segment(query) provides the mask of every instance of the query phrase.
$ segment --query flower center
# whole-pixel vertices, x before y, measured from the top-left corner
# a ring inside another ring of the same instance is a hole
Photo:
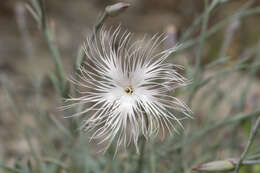
[[[132,94],[133,92],[133,91],[132,87],[127,87],[125,90],[126,93],[128,94]]]

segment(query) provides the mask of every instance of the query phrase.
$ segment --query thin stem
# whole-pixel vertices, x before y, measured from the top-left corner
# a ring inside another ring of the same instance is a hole
[[[200,79],[199,80],[200,75],[199,71],[200,71],[201,62],[202,52],[205,42],[206,38],[206,34],[208,25],[209,16],[211,11],[209,10],[208,10],[208,0],[205,0],[205,9],[206,9],[203,16],[202,29],[199,39],[199,46],[195,59],[195,70],[193,78],[194,78],[194,83],[193,87],[191,91],[191,94],[188,100],[188,105],[190,105],[191,107],[192,100],[194,97],[196,92],[196,88],[197,84]],[[212,2],[211,7],[213,3],[214,4],[215,1]],[[209,9],[213,9],[214,8],[209,8]]]
[[[63,69],[61,61],[60,54],[55,44],[53,44],[52,38],[50,37],[52,37],[50,32],[49,29],[46,28],[44,31],[44,35],[46,40],[47,40],[48,46],[53,56],[54,63],[56,68],[56,72],[61,83],[61,86],[64,86],[65,80],[65,73]]]
[[[107,6],[102,14],[98,19],[98,20],[95,25],[93,29],[93,34],[92,32],[91,40],[94,41],[95,37],[96,36],[98,31],[103,25],[108,17],[110,16],[112,17],[117,15],[123,11],[127,8],[128,8],[130,4],[126,3],[116,3],[116,4],[109,6]],[[79,51],[77,58],[75,67],[77,71],[78,69],[81,65],[84,60],[85,56],[84,52],[83,47],[80,47],[78,53]]]
[[[198,51],[196,55],[195,70],[195,75],[197,75],[200,67],[201,61],[202,52],[204,45],[206,37],[205,33],[206,33],[208,25],[209,16],[210,12],[207,8],[208,6],[208,0],[205,0],[205,10],[206,8],[203,18],[202,29],[199,41],[199,47]],[[212,3],[213,4],[215,1],[212,2]]]
[[[242,163],[242,165],[251,165],[260,164],[260,160],[244,160]]]
[[[143,168],[144,157],[145,153],[144,152],[145,150],[146,140],[144,135],[142,135],[141,139],[141,143],[140,156],[138,162],[137,170],[136,173],[141,173]],[[149,123],[148,122],[147,114],[144,114],[145,124],[145,125],[147,129],[145,130],[148,130]]]
[[[137,170],[136,173],[141,173],[143,168],[144,157],[145,153],[144,154],[146,141],[143,135],[141,141],[140,156],[138,162]]]
[[[251,160],[254,159],[260,159],[260,154],[253,154],[255,155],[248,156],[247,159]]]
[[[257,119],[255,124],[250,133],[249,139],[247,145],[244,150],[237,164],[234,172],[237,173],[239,172],[240,167],[243,162],[244,158],[245,160],[246,155],[248,152],[251,145],[252,144],[257,132],[258,128],[260,125],[260,115]]]
[[[248,16],[260,13],[260,7],[258,7],[247,10],[250,5],[251,5],[251,1],[247,3],[237,11],[236,12],[234,15],[230,16],[227,18],[221,21],[213,26],[209,29],[207,31],[205,37],[206,35],[206,39],[207,38],[214,34],[231,21],[234,17],[234,16],[238,16],[238,19],[241,19]],[[176,52],[177,53],[187,49],[193,46],[199,42],[200,42],[201,36],[198,36],[200,37],[187,41],[184,43],[182,45]]]
[[[44,36],[47,41],[49,48],[53,56],[54,60],[54,62],[56,69],[58,77],[61,83],[61,86],[64,86],[65,84],[65,74],[64,70],[62,66],[60,53],[58,49],[54,43],[53,42],[52,38],[52,34],[48,25],[47,20],[46,13],[45,0],[40,0],[39,3],[40,8],[41,12],[41,29],[43,30]]]
[[[38,24],[42,32],[44,37],[47,42],[47,44],[53,57],[53,61],[55,66],[56,74],[57,75],[52,77],[52,78],[54,82],[53,83],[55,87],[58,91],[61,96],[66,98],[67,96],[68,98],[69,91],[69,87],[67,81],[66,83],[65,72],[62,63],[60,53],[58,49],[53,40],[53,36],[50,28],[48,24],[48,21],[46,13],[46,9],[45,0],[41,0],[35,1],[37,0],[31,0],[32,6],[27,5],[27,8],[34,18]]]
[[[106,11],[104,12],[103,13],[96,24],[95,23],[94,30],[92,35],[92,39],[94,39],[95,35],[96,35],[98,30],[102,27],[105,21],[108,17],[108,15]]]
[[[260,109],[259,109],[247,114],[242,114],[242,113],[235,115],[229,115],[233,117],[231,118],[223,119],[223,120],[216,122],[216,123],[209,126],[207,126],[203,128],[196,134],[192,136],[188,139],[184,141],[182,141],[178,143],[172,148],[168,150],[169,153],[174,152],[178,149],[183,147],[185,145],[192,143],[193,141],[210,134],[210,132],[211,132],[216,129],[224,126],[238,122],[246,119],[251,118],[260,114]]]
[[[108,17],[107,13],[104,11],[102,15],[98,20],[94,27],[93,32],[91,38],[91,40],[94,40],[96,35],[97,35],[98,30],[101,28]],[[79,69],[83,62],[85,57],[84,48],[85,47],[81,46],[80,47],[78,51],[78,54],[76,60],[75,67],[75,71],[77,71]]]

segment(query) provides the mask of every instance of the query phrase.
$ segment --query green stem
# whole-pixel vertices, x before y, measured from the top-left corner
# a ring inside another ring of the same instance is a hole
[[[60,54],[58,49],[56,45],[54,44],[51,31],[49,26],[48,24],[45,5],[45,0],[39,0],[38,3],[34,1],[32,1],[37,11],[35,14],[38,14],[38,19],[40,19],[41,20],[37,20],[41,29],[46,40],[51,53],[53,57],[53,61],[55,66],[57,78],[58,85],[59,86],[55,88],[58,88],[61,96],[64,97],[68,97],[69,92],[68,87],[68,85],[65,79],[65,72],[63,68]]]
[[[144,137],[145,136],[142,136],[141,143],[140,153],[138,163],[137,169],[136,173],[141,173],[143,168],[144,157],[145,153],[144,154],[146,141]]]
[[[260,164],[260,160],[244,160],[243,162],[242,160],[242,165],[253,165]]]
[[[95,23],[94,30],[92,35],[92,39],[94,39],[95,35],[96,37],[97,32],[103,25],[105,21],[108,17],[108,14],[105,12],[103,12],[102,16],[100,18],[96,24]]]
[[[53,56],[54,64],[55,65],[57,74],[59,79],[63,82],[64,82],[65,75],[63,74],[65,74],[63,68],[61,64],[61,60],[59,52],[55,44],[53,44],[53,42],[51,38],[51,34],[49,30],[47,28],[44,32],[45,39],[47,40],[48,46]]]
[[[208,38],[214,34],[222,28],[227,24],[236,16],[239,18],[237,19],[241,19],[248,16],[253,15],[260,13],[260,7],[253,8],[248,10],[246,10],[248,7],[248,2],[247,4],[239,9],[236,13],[231,16],[230,16],[225,19],[214,25],[209,29],[207,31],[205,35],[206,38]],[[184,43],[182,45],[175,53],[178,53],[191,47],[195,45],[199,42],[200,42],[201,37],[199,36],[200,37],[187,41]]]
[[[174,148],[171,148],[168,152],[170,153],[175,151],[180,148],[181,148],[185,145],[192,143],[193,141],[198,139],[202,137],[204,137],[214,130],[221,127],[238,122],[246,119],[251,118],[260,114],[260,109],[259,109],[247,114],[241,114],[243,113],[236,115],[232,115],[232,118],[225,119],[220,121],[216,123],[206,127],[202,129],[196,134],[192,136],[188,139],[184,141],[182,141],[176,144]]]
[[[145,151],[146,140],[144,135],[142,135],[141,140],[141,146],[139,158],[138,163],[137,169],[136,173],[140,173],[142,172],[144,159]],[[148,130],[149,124],[147,116],[147,114],[144,114],[145,124],[146,130]]]
[[[258,117],[255,124],[250,133],[250,135],[247,145],[244,150],[237,164],[234,172],[237,173],[239,172],[240,167],[243,162],[244,158],[245,160],[246,155],[248,152],[251,145],[252,144],[257,132],[258,128],[260,125],[260,116],[258,116]]]
[[[65,72],[62,65],[61,60],[60,54],[57,47],[56,46],[53,42],[52,39],[51,33],[48,27],[46,27],[46,28],[43,32],[49,48],[53,57],[53,60],[55,67],[58,80],[58,86],[60,94],[62,97],[67,98],[69,93],[68,87],[68,83],[66,81]]]
[[[209,17],[210,13],[213,8],[209,8],[211,10],[208,10],[208,4],[208,0],[205,0],[205,11],[203,17],[202,30],[199,39],[199,47],[196,55],[195,64],[194,80],[194,84],[192,88],[190,96],[188,100],[188,105],[192,106],[191,105],[191,104],[197,90],[196,91],[198,81],[200,80],[200,70],[201,62],[202,52],[205,42],[206,38],[206,34],[207,30]],[[215,3],[215,1],[213,1],[210,7],[214,5]]]
[[[94,40],[97,33],[100,28],[101,28],[105,21],[108,17],[107,13],[105,12],[104,12],[96,24],[95,24],[91,38],[91,40]],[[76,60],[75,67],[75,71],[79,71],[78,70],[82,64],[85,58],[84,48],[85,47],[81,46],[78,51],[78,54]]]

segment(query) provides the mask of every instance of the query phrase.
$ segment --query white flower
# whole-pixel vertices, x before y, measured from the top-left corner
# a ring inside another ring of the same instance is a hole
[[[158,135],[160,131],[164,134],[166,129],[167,132],[177,131],[177,125],[182,127],[181,120],[190,116],[190,111],[186,105],[171,95],[172,91],[178,88],[186,85],[186,79],[175,70],[178,66],[165,62],[166,58],[177,49],[177,47],[162,51],[158,51],[159,47],[166,38],[162,35],[155,35],[149,40],[145,38],[138,41],[132,41],[132,34],[126,31],[123,33],[119,27],[113,32],[107,31],[103,28],[95,38],[88,37],[85,46],[86,59],[84,65],[81,67],[79,76],[80,80],[72,80],[72,82],[81,88],[79,92],[82,96],[78,98],[71,98],[67,100],[74,102],[65,108],[80,105],[84,105],[84,110],[71,116],[77,116],[84,115],[85,119],[82,124],[82,128],[88,132],[92,133],[91,139],[100,139],[100,143],[105,143],[107,147],[115,140],[117,141],[117,147],[122,145],[126,146],[133,142],[138,152],[138,141],[139,135],[143,135],[147,138]],[[177,118],[176,111],[181,112],[184,116]]]

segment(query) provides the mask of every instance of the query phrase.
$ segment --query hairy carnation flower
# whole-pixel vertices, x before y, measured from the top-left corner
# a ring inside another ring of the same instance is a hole
[[[72,82],[80,87],[80,91],[81,97],[68,99],[68,101],[74,101],[69,107],[83,104],[84,110],[71,116],[85,115],[86,119],[82,124],[82,128],[87,131],[92,133],[92,138],[101,140],[100,143],[105,142],[108,147],[112,141],[117,140],[117,147],[122,145],[127,146],[133,141],[138,151],[138,141],[139,135],[143,135],[147,138],[158,135],[160,131],[164,134],[166,132],[177,131],[176,124],[182,127],[181,120],[190,116],[190,111],[185,104],[169,94],[176,89],[186,85],[186,79],[175,70],[178,66],[165,62],[166,58],[177,49],[177,47],[162,51],[158,51],[160,45],[166,38],[162,35],[156,35],[149,39],[144,39],[132,42],[132,34],[126,31],[122,33],[119,27],[113,32],[107,31],[103,28],[95,38],[88,37],[85,46],[86,61],[81,68],[79,76],[80,80],[72,80]],[[184,116],[177,118],[176,111],[181,112]]]

